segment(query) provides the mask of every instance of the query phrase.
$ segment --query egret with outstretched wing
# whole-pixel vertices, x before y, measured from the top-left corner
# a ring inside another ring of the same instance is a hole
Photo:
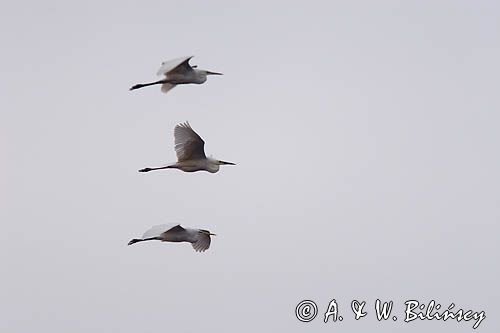
[[[176,125],[174,132],[174,137],[175,149],[178,161],[173,164],[161,167],[151,168],[145,168],[138,171],[141,172],[147,172],[155,170],[171,168],[179,169],[186,172],[205,171],[212,173],[218,172],[220,165],[236,165],[233,163],[214,159],[205,155],[204,148],[205,141],[192,129],[188,122]]]
[[[166,93],[178,84],[201,84],[205,82],[208,75],[221,75],[223,74],[195,68],[198,66],[192,66],[188,63],[193,56],[183,57],[163,62],[157,73],[160,76],[165,76],[165,78],[161,80],[149,83],[137,84],[129,89],[133,90],[153,85],[161,84],[161,91]]]
[[[195,251],[200,252],[205,252],[210,246],[211,238],[210,236],[216,235],[207,230],[201,229],[184,228],[178,224],[161,224],[153,227],[143,234],[142,238],[136,238],[131,240],[128,244],[129,246],[138,242],[154,240],[159,240],[163,242],[190,242]]]

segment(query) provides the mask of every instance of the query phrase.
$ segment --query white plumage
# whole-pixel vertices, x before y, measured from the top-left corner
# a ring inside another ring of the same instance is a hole
[[[171,223],[169,224],[162,224],[154,226],[149,229],[143,234],[142,239],[150,238],[155,237],[160,237],[162,233],[180,224]]]
[[[189,60],[194,57],[192,56],[184,56],[186,57],[181,57],[167,61],[162,62],[161,66],[157,72],[157,75],[160,76],[166,75],[171,71],[175,69],[184,63],[186,63],[189,67]],[[192,68],[191,65],[190,68]]]

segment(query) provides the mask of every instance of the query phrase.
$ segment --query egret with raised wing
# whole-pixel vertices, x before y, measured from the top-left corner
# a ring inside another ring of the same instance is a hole
[[[173,164],[161,167],[139,169],[139,172],[147,172],[155,170],[166,169],[170,168],[179,169],[185,172],[206,171],[211,173],[215,173],[219,171],[220,165],[235,165],[235,163],[218,160],[211,157],[206,157],[204,150],[205,141],[193,130],[188,122],[176,125],[174,131],[174,137],[175,149],[178,161]]]
[[[127,244],[130,245],[140,242],[154,240],[159,240],[163,242],[190,242],[195,251],[200,252],[206,251],[210,247],[211,237],[216,235],[207,230],[201,229],[184,228],[178,224],[163,224],[161,225],[153,226],[152,228],[145,232],[142,238],[133,239]]]
[[[168,61],[163,62],[157,73],[160,76],[165,76],[165,78],[161,80],[149,83],[137,84],[129,89],[133,90],[153,85],[161,84],[161,91],[166,93],[177,85],[182,84],[203,84],[207,79],[207,75],[222,75],[222,73],[214,72],[206,70],[197,69],[197,66],[190,66],[189,61],[194,56],[183,57]]]

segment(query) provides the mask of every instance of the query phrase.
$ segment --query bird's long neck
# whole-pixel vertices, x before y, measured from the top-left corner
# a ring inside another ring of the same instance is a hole
[[[167,80],[163,79],[165,80],[161,80],[154,82],[141,84],[137,84],[131,87],[130,90],[133,90],[149,86],[154,85],[167,83]]]

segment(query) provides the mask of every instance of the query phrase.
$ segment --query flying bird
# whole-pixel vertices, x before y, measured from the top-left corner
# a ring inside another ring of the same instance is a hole
[[[163,62],[157,73],[158,76],[165,76],[165,78],[161,80],[149,83],[137,84],[129,89],[133,90],[153,85],[161,84],[161,91],[166,93],[177,85],[180,84],[203,84],[207,79],[207,75],[224,75],[221,73],[208,71],[206,70],[197,69],[197,66],[190,66],[189,61],[194,56],[183,57],[168,61]]]
[[[145,232],[142,238],[132,239],[127,245],[131,245],[142,241],[159,240],[163,242],[190,242],[195,251],[200,252],[206,251],[210,246],[211,240],[210,236],[214,236],[216,235],[207,230],[200,229],[184,228],[178,224],[163,224],[161,225],[153,226],[152,228]]]
[[[191,127],[188,122],[176,125],[174,131],[174,137],[175,149],[178,161],[173,164],[161,167],[139,169],[139,172],[147,172],[155,170],[172,168],[181,170],[185,172],[206,171],[211,173],[215,173],[219,171],[220,165],[235,165],[234,163],[218,160],[211,157],[206,157],[204,150],[204,141]]]

